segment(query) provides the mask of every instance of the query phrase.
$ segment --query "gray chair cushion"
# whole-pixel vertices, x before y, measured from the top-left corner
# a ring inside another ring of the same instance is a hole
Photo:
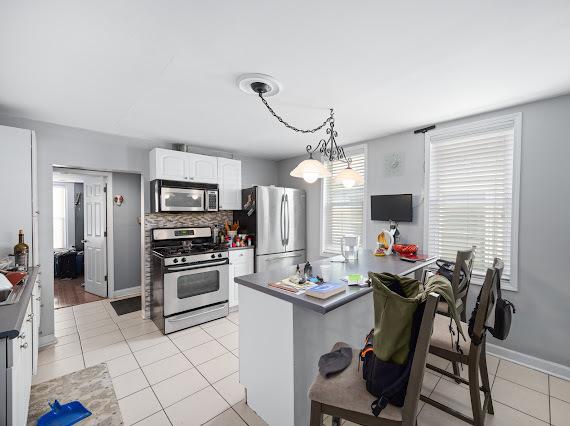
[[[362,371],[358,369],[358,364],[359,350],[353,348],[353,356],[351,364],[344,371],[330,378],[324,378],[319,373],[309,390],[309,396],[310,400],[336,407],[365,414],[372,416],[370,407],[373,401],[378,399],[366,391],[366,384],[362,376]],[[380,413],[379,417],[396,421],[402,421],[402,408],[389,405]],[[335,344],[332,350],[336,350],[342,347],[349,347],[346,343],[339,342]]]
[[[453,337],[449,331],[450,317],[439,314],[436,313],[433,326],[433,333],[429,345],[455,352],[455,343],[457,339],[457,334]],[[459,338],[459,343],[464,355],[468,355],[470,351],[470,346],[471,342],[468,333],[468,326],[465,322],[461,322],[462,329],[467,339]],[[456,326],[454,322],[452,326]]]

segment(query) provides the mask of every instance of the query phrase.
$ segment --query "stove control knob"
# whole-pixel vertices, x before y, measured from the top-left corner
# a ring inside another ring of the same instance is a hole
[[[215,255],[213,254],[212,253],[211,258],[215,258]]]
[[[183,262],[186,262],[187,259],[184,257],[180,260]]]
[[[222,256],[222,255],[220,252],[218,255],[218,258],[221,258]]]
[[[176,257],[174,260],[173,258],[173,263],[178,263],[178,259]]]

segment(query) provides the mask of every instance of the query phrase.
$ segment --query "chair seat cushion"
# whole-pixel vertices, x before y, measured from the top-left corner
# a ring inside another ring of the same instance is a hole
[[[451,351],[456,352],[455,345],[457,338],[457,331],[455,328],[455,322],[451,322],[456,334],[452,335],[449,330],[450,321],[450,317],[439,314],[436,314],[434,321],[433,332],[430,343],[430,346],[434,346],[440,348]],[[460,335],[459,339],[459,343],[464,355],[469,355],[471,341],[468,334],[468,326],[465,322],[461,322],[461,327],[466,337],[465,341]]]
[[[309,399],[324,404],[372,416],[371,405],[377,398],[370,394],[366,389],[366,383],[362,376],[362,370],[358,370],[358,364],[359,350],[353,348],[353,358],[351,363],[343,372],[328,378],[324,378],[319,373],[309,390]],[[379,417],[396,421],[402,421],[402,408],[390,404],[380,413]],[[335,344],[332,350],[336,350],[344,346],[350,346],[341,342]]]
[[[437,305],[436,312],[444,315],[448,315],[448,309],[449,309],[448,305],[445,301],[441,300],[440,300]],[[462,311],[463,305],[462,301],[463,300],[459,299],[456,302],[456,309],[458,313]]]

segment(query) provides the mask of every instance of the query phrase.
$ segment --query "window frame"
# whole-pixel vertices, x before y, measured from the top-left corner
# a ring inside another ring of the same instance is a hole
[[[487,130],[491,132],[492,126],[514,123],[513,158],[512,195],[511,247],[511,263],[510,280],[502,280],[501,289],[513,291],[518,291],[518,268],[519,246],[519,221],[520,189],[521,150],[522,128],[522,113],[519,112],[451,126],[425,133],[425,147],[424,209],[424,249],[427,253],[429,245],[429,201],[431,140],[435,137],[459,137]],[[471,282],[478,285],[483,285],[484,275],[474,273]]]
[[[60,182],[54,182],[52,187],[52,191],[57,187],[63,189],[63,198],[64,202],[63,211],[63,241],[64,247],[55,247],[55,239],[53,235],[54,221],[55,217],[52,210],[52,244],[54,247],[54,249],[66,249],[69,247],[68,225],[68,188],[64,183]]]
[[[361,150],[363,151],[365,166],[365,173],[363,187],[363,212],[362,231],[360,237],[360,247],[366,247],[367,208],[368,204],[368,183],[367,179],[368,171],[368,143],[363,143],[344,147],[345,155],[350,158],[351,155],[351,151]],[[340,247],[338,252],[327,250],[325,242],[326,238],[325,229],[327,222],[325,216],[325,181],[324,178],[320,180],[320,215],[321,219],[319,228],[320,232],[319,250],[322,257],[340,256]]]

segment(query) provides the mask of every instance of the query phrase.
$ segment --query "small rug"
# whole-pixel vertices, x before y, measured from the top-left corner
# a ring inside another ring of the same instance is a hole
[[[133,297],[127,298],[114,301],[111,302],[111,305],[119,316],[122,315],[141,310],[141,296],[135,296]]]
[[[94,425],[107,425],[111,426],[123,424],[119,406],[117,401],[112,382],[106,364],[100,364],[32,386],[29,406],[28,425],[35,425],[39,417],[50,410],[48,401],[52,402],[56,399],[62,404],[78,400],[93,414],[81,421],[81,426]]]

